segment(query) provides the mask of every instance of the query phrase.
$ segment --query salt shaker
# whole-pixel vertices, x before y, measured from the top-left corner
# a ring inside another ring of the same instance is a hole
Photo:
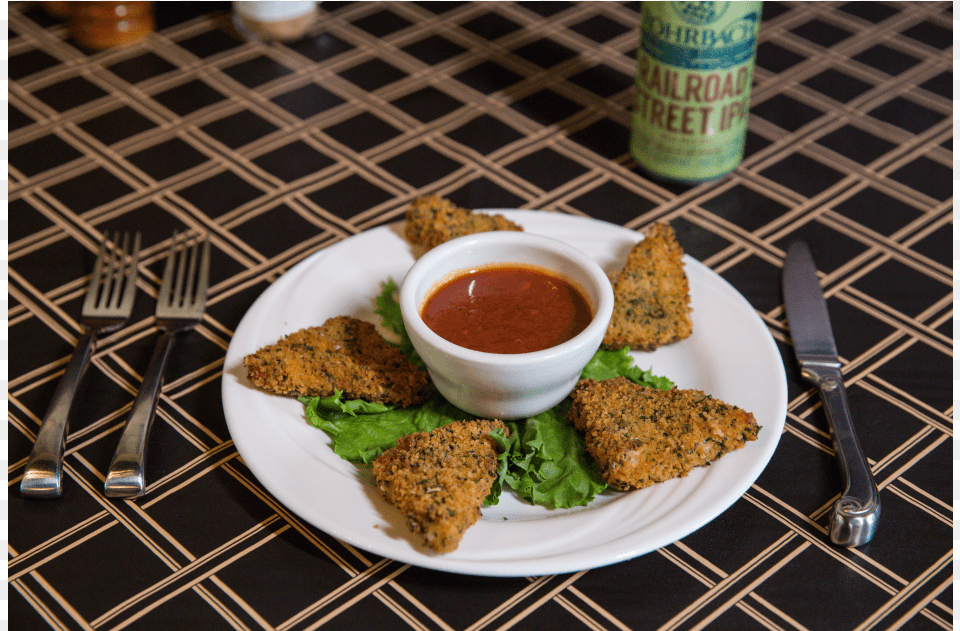
[[[318,20],[317,2],[313,1],[233,1],[233,19],[235,27],[248,38],[267,42],[278,41],[293,41],[303,38],[309,30]]]

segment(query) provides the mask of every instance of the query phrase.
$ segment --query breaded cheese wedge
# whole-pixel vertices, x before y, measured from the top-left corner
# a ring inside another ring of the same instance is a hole
[[[339,316],[327,320],[322,326],[305,328],[288,335],[275,344],[267,346],[244,358],[249,380],[255,385],[272,393],[291,396],[330,396],[340,389],[344,399],[359,399],[404,407],[425,401],[427,397],[428,373],[410,362],[401,351],[387,342],[371,323],[347,316]]]
[[[617,350],[626,347],[636,350],[651,351],[660,346],[688,338],[692,332],[689,285],[682,263],[683,252],[676,240],[674,230],[666,223],[657,223],[647,231],[644,239],[635,245],[629,254],[623,270],[610,276],[615,298],[613,314],[602,344],[605,349]]]
[[[457,206],[448,200],[439,196],[434,195],[419,198],[413,201],[406,214],[405,235],[411,243],[421,246],[425,251],[452,239],[469,234],[491,231],[523,231],[522,227],[500,215],[479,213]]]
[[[411,434],[399,439],[395,446],[381,454],[373,463],[373,471],[379,491],[385,500],[399,509],[406,517],[410,531],[423,535],[425,545],[440,553],[451,552],[457,548],[465,531],[479,519],[483,502],[490,492],[497,475],[498,457],[497,443],[488,435],[496,429],[505,427],[500,420],[465,420],[451,423],[431,431]]]
[[[665,391],[638,385],[623,377],[603,381],[580,380],[573,393],[573,403],[567,418],[579,431],[585,432],[586,449],[597,463],[603,478],[612,487],[622,490],[646,487],[672,478],[685,476],[696,467],[706,465],[728,452],[743,447],[747,442],[756,440],[760,429],[753,414],[713,398],[699,390],[674,389]]]

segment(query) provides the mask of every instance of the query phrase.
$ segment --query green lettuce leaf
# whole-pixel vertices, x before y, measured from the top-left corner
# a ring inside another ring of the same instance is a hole
[[[582,371],[581,379],[591,378],[600,381],[613,378],[619,376],[623,376],[638,384],[663,390],[673,389],[675,383],[665,377],[654,375],[652,370],[643,370],[636,366],[627,348],[617,350],[598,350]]]
[[[307,421],[330,436],[334,452],[342,458],[355,463],[369,464],[384,451],[394,446],[398,439],[411,433],[429,431],[454,421],[476,418],[460,410],[435,391],[424,404],[405,408],[393,408],[378,412],[342,411],[329,404],[321,404],[321,397],[304,397],[299,400],[305,405],[305,413]]]
[[[314,406],[314,410],[320,409],[332,412],[341,412],[353,416],[360,414],[377,414],[393,410],[396,406],[371,402],[360,399],[342,400],[342,390],[337,390],[334,395],[322,398],[317,397]],[[304,402],[305,398],[301,396],[300,401]]]
[[[497,428],[490,435],[495,441],[499,447],[497,477],[491,489],[490,493],[484,501],[482,506],[490,506],[498,504],[502,489],[503,482],[507,475],[510,463],[509,458],[517,441],[517,433],[510,430],[509,435],[503,429]]]
[[[504,478],[520,497],[532,504],[553,508],[566,508],[586,505],[607,487],[601,476],[595,463],[586,451],[584,439],[566,419],[572,401],[568,398],[553,408],[524,421],[507,423],[516,439],[509,454],[509,465]]]
[[[405,328],[399,303],[395,296],[399,288],[391,277],[381,284],[381,292],[376,296],[374,312],[380,316],[383,326],[395,334],[400,341],[396,344],[412,363],[420,368],[425,368],[425,364],[417,353],[407,333]]]

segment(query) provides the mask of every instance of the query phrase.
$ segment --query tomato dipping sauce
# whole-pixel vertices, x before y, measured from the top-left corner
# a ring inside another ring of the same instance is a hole
[[[421,307],[421,316],[425,324],[442,338],[465,348],[491,353],[508,354],[526,353],[547,349],[572,339],[587,327],[593,316],[589,300],[572,283],[546,270],[520,265],[498,265],[463,271],[427,295]]]

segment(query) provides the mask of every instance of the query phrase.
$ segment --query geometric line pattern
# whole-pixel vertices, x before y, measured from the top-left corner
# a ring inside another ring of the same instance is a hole
[[[244,40],[232,30],[228,3],[155,3],[157,31],[133,46],[94,52],[78,47],[65,24],[38,4],[15,2],[8,6],[7,204],[0,222],[7,243],[7,458],[8,618],[19,629],[278,629],[357,628],[446,630],[519,628],[624,629],[948,629],[953,618],[952,586],[954,361],[953,356],[953,17],[950,2],[764,3],[745,159],[729,177],[688,188],[644,176],[628,153],[641,3],[413,2],[322,2],[319,22],[304,41],[269,45]],[[220,399],[224,352],[244,312],[271,283],[308,256],[353,235],[401,219],[412,198],[439,193],[464,207],[508,207],[591,217],[634,229],[669,220],[686,252],[720,274],[745,296],[769,328],[787,366],[789,405],[784,433],[771,463],[748,492],[728,510],[690,536],[637,559],[575,574],[518,578],[467,577],[423,570],[356,549],[306,524],[263,489],[239,456],[227,430]],[[858,549],[836,549],[826,539],[827,517],[841,486],[821,401],[796,368],[778,284],[787,245],[795,237],[811,243],[825,291],[862,447],[879,485],[885,517],[874,541]],[[79,312],[100,237],[120,229],[143,232],[137,305],[126,327],[100,340],[82,387],[66,444],[64,497],[54,503],[24,500],[19,482],[43,414],[80,334]],[[209,235],[213,261],[206,314],[169,363],[151,441],[147,496],[137,501],[111,502],[101,494],[111,455],[149,359],[156,333],[152,310],[171,233],[185,229]]]

